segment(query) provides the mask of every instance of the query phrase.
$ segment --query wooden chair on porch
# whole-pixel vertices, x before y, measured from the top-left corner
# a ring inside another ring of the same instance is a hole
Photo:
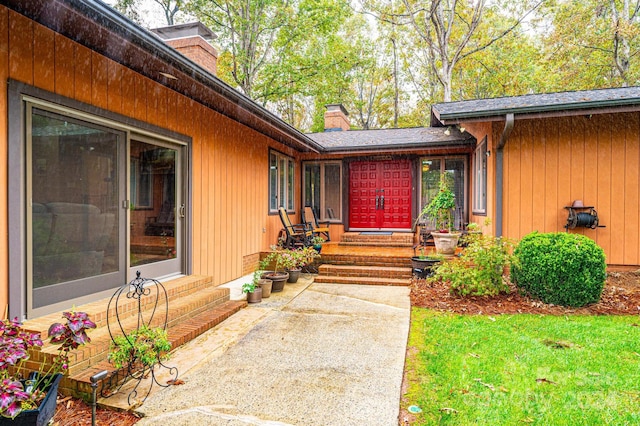
[[[278,210],[281,221],[286,235],[284,243],[284,248],[294,248],[302,246],[310,246],[312,243],[312,238],[314,234],[305,223],[297,224],[292,224],[290,219],[285,209],[281,206]]]
[[[330,241],[330,236],[328,222],[321,224],[324,226],[320,226],[317,217],[313,208],[309,206],[305,206],[302,212],[302,221],[310,226],[310,229],[316,234],[323,234],[325,241]]]

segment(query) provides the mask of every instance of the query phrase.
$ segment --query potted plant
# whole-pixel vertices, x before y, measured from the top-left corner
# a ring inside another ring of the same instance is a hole
[[[266,258],[260,261],[258,268],[254,272],[253,276],[253,280],[254,286],[260,287],[262,290],[262,298],[269,298],[272,290],[272,282],[270,279],[262,278],[262,274],[263,275],[269,263]]]
[[[453,213],[456,206],[455,201],[455,194],[451,191],[448,179],[448,175],[441,172],[438,192],[423,209],[418,217],[425,216],[432,220],[436,228],[432,233],[437,253],[445,255],[453,255],[457,246],[460,234],[452,232]]]
[[[312,238],[312,246],[314,250],[316,250],[317,253],[320,253],[322,248],[322,245],[325,241],[325,239],[318,235],[317,235]]]
[[[290,275],[284,271],[284,267],[283,258],[284,250],[274,246],[269,254],[265,257],[266,264],[274,264],[274,270],[263,273],[261,277],[272,281],[272,292],[279,292],[283,290],[285,282]]]
[[[301,268],[300,264],[302,260],[301,253],[301,249],[280,249],[280,262],[285,271],[288,272],[289,276],[287,280],[288,283],[296,283],[300,276],[301,272]]]
[[[411,257],[413,274],[420,278],[425,278],[429,276],[433,273],[433,267],[442,260],[442,255],[427,255],[424,246],[419,246],[419,255]]]
[[[57,390],[63,371],[67,370],[71,351],[91,341],[86,331],[97,327],[85,312],[63,312],[66,323],[55,323],[50,326],[48,332],[52,344],[59,345],[57,354],[48,368],[43,362],[38,371],[27,371],[24,364],[29,359],[30,351],[43,345],[40,334],[25,331],[17,318],[10,320],[6,319],[0,322],[0,424],[46,425],[55,414]]]
[[[114,337],[110,345],[110,351],[107,359],[114,364],[117,368],[121,368],[126,365],[134,365],[138,363],[147,368],[170,358],[168,353],[171,349],[171,344],[168,339],[167,332],[163,327],[150,328],[146,324],[126,334],[119,335]]]
[[[261,302],[262,298],[262,288],[253,281],[252,282],[243,284],[242,287],[242,292],[247,294],[247,303],[257,303]]]

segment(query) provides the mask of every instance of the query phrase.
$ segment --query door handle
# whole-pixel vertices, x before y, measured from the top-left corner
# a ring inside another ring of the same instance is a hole
[[[379,198],[376,194],[375,201],[375,209],[378,210],[379,208]]]
[[[186,212],[185,204],[182,204],[179,209],[179,217],[181,218],[185,218],[185,210]]]
[[[381,197],[381,210],[384,210],[384,206],[385,198],[383,194]]]

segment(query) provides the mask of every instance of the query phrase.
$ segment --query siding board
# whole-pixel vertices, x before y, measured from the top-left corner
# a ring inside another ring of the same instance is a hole
[[[611,228],[617,225],[612,222],[611,207],[611,194],[613,190],[611,178],[611,134],[609,122],[609,118],[607,115],[605,123],[605,117],[594,117],[593,121],[598,122],[597,145],[597,156],[598,160],[597,177],[597,202],[596,207],[598,214],[602,216],[606,228],[600,228],[596,230],[596,238],[599,244],[608,254],[609,262],[617,263],[611,252]],[[584,234],[588,235],[594,232],[590,230]]]
[[[51,30],[40,25],[34,25],[34,52],[36,52],[34,56],[34,85],[42,88],[50,92],[55,92],[55,87],[54,66],[52,66],[55,62],[55,33]]]
[[[92,63],[92,74],[91,95],[92,103],[100,108],[105,109],[109,109],[108,100],[108,59],[92,52],[91,65]]]
[[[80,45],[76,45],[75,50],[74,74],[75,82],[75,98],[80,101],[90,104],[92,99],[92,93],[91,89],[92,79],[92,68],[91,51],[87,48]]]
[[[9,11],[4,7],[0,6],[0,112],[0,129],[7,129],[7,81],[9,77]],[[9,283],[8,270],[8,238],[0,238],[0,275],[0,282]],[[0,164],[7,165],[7,156],[8,144],[6,131],[0,131]],[[8,227],[7,208],[3,205],[0,209],[0,235],[8,236]],[[0,173],[0,200],[8,200],[8,173]],[[8,287],[0,287],[0,308],[3,312],[8,303]]]
[[[74,84],[74,72],[75,52],[75,44],[67,38],[56,33],[55,38],[55,89],[57,94],[67,97],[73,98],[75,93]]]
[[[108,71],[107,78],[107,85],[108,89],[107,94],[107,108],[114,112],[122,114],[122,89],[121,85],[123,72],[122,70],[122,66],[111,60],[107,59],[107,67]]]
[[[625,188],[625,133],[624,129],[626,125],[622,116],[616,115],[607,115],[612,120],[604,127],[610,129],[611,147],[610,172],[611,170],[610,197],[610,207],[611,227],[609,231],[611,242],[610,255],[612,263],[619,264],[623,263],[624,255],[624,244],[617,243],[624,241],[625,227],[624,212]],[[620,129],[614,132],[613,129]]]
[[[9,74],[10,78],[29,84],[33,84],[33,59],[34,55],[33,44],[33,22],[27,18],[15,12],[11,11],[9,13]]]
[[[543,232],[555,232],[561,229],[564,224],[562,222],[563,204],[559,202],[558,197],[559,163],[558,124],[557,122],[543,129],[545,141],[545,172],[543,176],[538,182],[544,182],[544,203],[543,210],[544,219]]]
[[[573,119],[568,117],[558,118],[558,157],[559,161],[558,168],[557,199],[558,204],[552,208],[558,216],[558,228],[554,231],[560,231],[566,223],[567,215],[567,211],[563,209],[564,206],[571,205],[572,195],[572,191],[571,187],[574,156],[572,151],[573,143],[572,138],[578,138],[577,133],[574,129]],[[579,134],[580,141],[582,141],[582,134]]]
[[[624,195],[624,253],[623,264],[627,264],[636,265],[640,264],[640,242],[639,240],[640,228],[640,121],[639,114],[635,113],[628,116],[624,122],[625,136],[625,172]]]

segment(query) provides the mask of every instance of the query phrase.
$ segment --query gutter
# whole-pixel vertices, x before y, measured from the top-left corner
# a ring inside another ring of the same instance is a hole
[[[505,117],[505,126],[496,147],[496,180],[495,184],[496,202],[496,218],[495,237],[502,237],[503,228],[502,224],[503,220],[503,182],[504,178],[503,169],[503,150],[514,127],[514,113],[508,113]]]

